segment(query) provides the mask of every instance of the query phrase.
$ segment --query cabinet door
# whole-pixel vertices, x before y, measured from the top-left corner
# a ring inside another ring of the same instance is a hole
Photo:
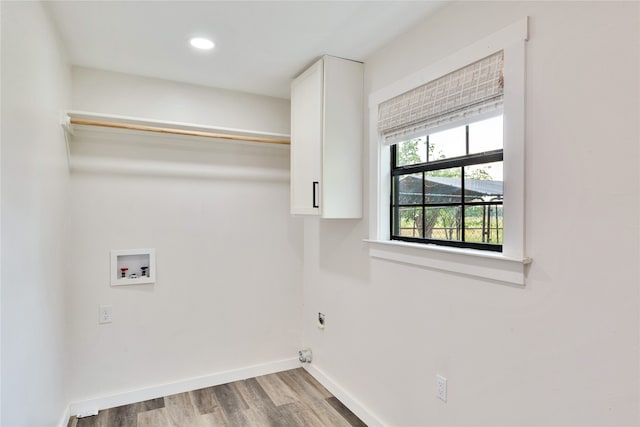
[[[321,203],[321,166],[323,127],[323,61],[321,59],[292,82],[291,91],[291,214],[319,215]]]
[[[363,110],[363,63],[328,56],[324,57],[324,124],[322,164],[322,195],[323,203],[322,218],[362,218],[362,132]]]

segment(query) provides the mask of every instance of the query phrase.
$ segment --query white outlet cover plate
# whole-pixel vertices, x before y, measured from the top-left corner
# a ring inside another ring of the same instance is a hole
[[[112,321],[112,306],[110,305],[100,305],[99,308],[99,322],[100,324],[111,323]]]

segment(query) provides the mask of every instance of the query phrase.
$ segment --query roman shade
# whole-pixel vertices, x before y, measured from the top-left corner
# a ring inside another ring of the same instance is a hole
[[[504,57],[503,50],[381,103],[378,112],[378,131],[383,137],[382,144],[391,145],[422,134],[427,134],[430,129],[439,128],[483,114],[502,109],[504,86]]]

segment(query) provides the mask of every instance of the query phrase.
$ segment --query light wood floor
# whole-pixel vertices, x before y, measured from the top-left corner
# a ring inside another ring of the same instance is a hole
[[[274,426],[282,427],[317,426],[359,426],[367,426],[303,369],[292,370],[184,393],[173,395],[100,411],[98,415],[79,419],[72,417],[67,427],[199,427],[222,426],[249,426],[253,427]]]

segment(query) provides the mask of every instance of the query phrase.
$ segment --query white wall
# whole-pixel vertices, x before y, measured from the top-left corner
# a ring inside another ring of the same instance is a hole
[[[81,133],[71,147],[73,161],[84,159],[82,171],[73,171],[71,179],[70,221],[68,266],[70,273],[70,334],[72,376],[71,395],[73,402],[294,357],[301,345],[302,267],[302,221],[289,216],[289,147],[154,135],[126,137],[119,133],[97,131],[90,139]],[[73,84],[73,109],[288,133],[289,108],[286,100],[225,92],[185,85],[118,74],[75,69]],[[111,287],[109,280],[109,250],[154,247],[157,252],[157,282],[153,285]],[[98,305],[113,305],[113,324],[98,325]],[[109,171],[93,169],[86,164],[115,164]]]
[[[62,256],[66,230],[66,212],[68,173],[64,138],[59,123],[61,110],[69,106],[70,92],[70,70],[65,62],[65,56],[54,30],[40,3],[2,2],[2,46],[2,131],[1,197],[2,213],[1,306],[2,318],[2,417],[0,423],[4,426],[53,426],[62,418],[68,403],[68,393],[65,367],[66,345],[64,293],[66,273]]]
[[[182,122],[268,132],[289,133],[289,100],[235,92],[227,90],[173,82],[164,80],[78,67],[73,67],[73,90],[72,101],[74,110],[106,113],[178,122]]]
[[[638,346],[639,336],[638,208],[639,74],[640,5],[636,3],[590,2],[455,2],[365,60],[365,90],[368,95],[528,15],[531,29],[527,50],[526,252],[533,260],[524,289],[452,274],[370,258],[362,239],[367,237],[367,218],[361,221],[333,221],[305,220],[304,314],[305,344],[314,350],[314,364],[387,424],[397,426],[454,425],[639,425],[639,392]],[[435,399],[435,373],[443,374],[449,381],[448,403]],[[314,326],[318,310],[326,314],[326,328],[322,332]]]

